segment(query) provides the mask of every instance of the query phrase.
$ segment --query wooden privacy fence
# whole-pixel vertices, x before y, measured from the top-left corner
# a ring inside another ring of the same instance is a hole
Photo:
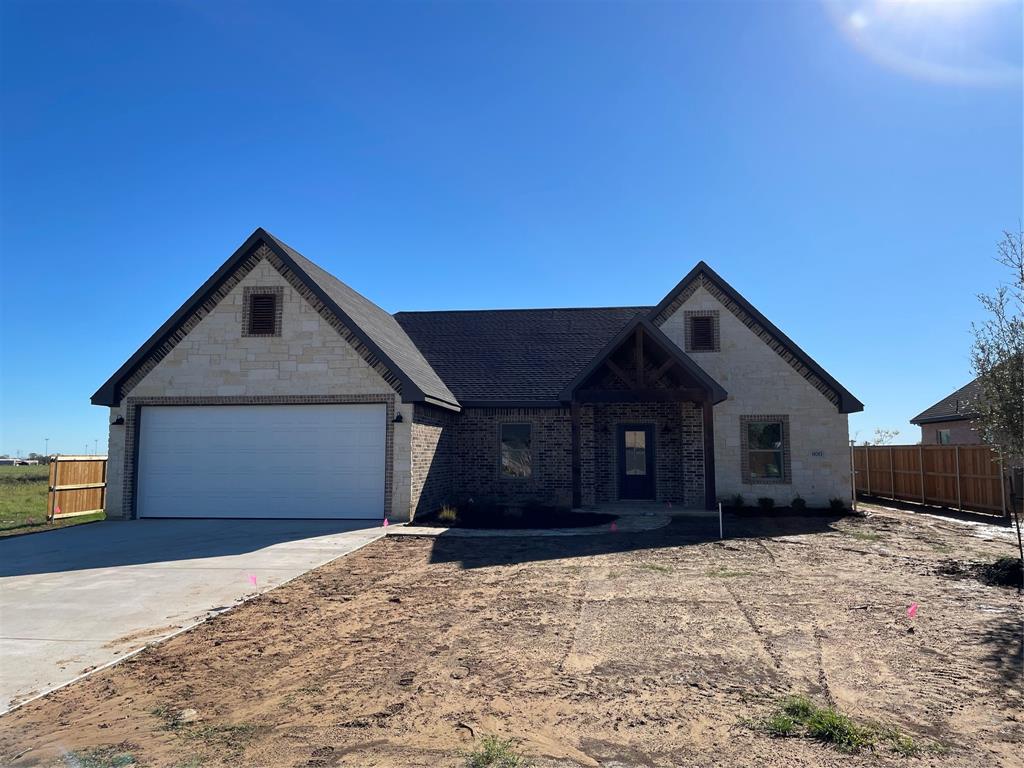
[[[1006,476],[997,453],[987,446],[923,445],[903,445],[899,446],[858,446],[853,448],[856,492],[860,494],[1001,515],[1008,514],[1009,495]]]
[[[47,519],[51,520],[100,512],[104,510],[105,504],[107,469],[107,456],[56,456],[51,458],[49,469],[49,489],[47,503]]]

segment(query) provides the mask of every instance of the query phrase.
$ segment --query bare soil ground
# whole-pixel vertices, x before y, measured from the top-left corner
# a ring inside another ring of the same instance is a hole
[[[537,766],[824,766],[853,765],[1020,766],[1024,760],[1022,697],[1022,605],[1015,591],[942,574],[947,561],[986,561],[1015,552],[1009,532],[890,509],[865,519],[821,517],[726,521],[735,538],[723,542],[701,539],[700,523],[683,519],[655,533],[538,539],[429,539],[388,537],[128,661],[0,718],[0,765],[73,765],[67,754],[91,755],[92,765],[115,765],[129,756],[141,766],[460,766],[472,741],[490,733],[516,738]],[[886,749],[850,757],[809,739],[774,738],[747,723],[766,717],[780,696],[801,692],[853,715],[898,727],[922,743],[942,745],[909,759]],[[905,612],[913,601],[921,607],[912,622]]]

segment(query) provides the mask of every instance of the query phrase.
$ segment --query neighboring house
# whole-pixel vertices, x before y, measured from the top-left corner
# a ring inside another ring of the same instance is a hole
[[[798,493],[812,505],[850,496],[847,414],[863,405],[702,261],[654,307],[416,312],[388,313],[260,228],[93,396],[92,403],[111,407],[107,512],[109,517],[341,517],[403,520],[461,498],[590,506],[633,499],[711,508],[717,499],[740,493],[750,500],[766,495],[785,505]]]
[[[936,403],[910,420],[911,423],[921,428],[921,444],[980,444],[982,441],[973,425],[973,420],[978,414],[975,406],[981,394],[980,384],[974,380]]]

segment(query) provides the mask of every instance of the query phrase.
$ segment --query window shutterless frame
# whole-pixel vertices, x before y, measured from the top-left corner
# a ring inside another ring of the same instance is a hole
[[[533,426],[532,422],[503,422],[498,425],[497,464],[498,477],[503,480],[526,481],[532,478],[534,469]]]

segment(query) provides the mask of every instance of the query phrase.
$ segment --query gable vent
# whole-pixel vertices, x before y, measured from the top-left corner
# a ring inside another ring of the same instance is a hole
[[[250,336],[274,336],[279,333],[278,328],[278,303],[279,297],[271,293],[254,293],[249,296],[249,326],[247,330]]]
[[[690,317],[690,347],[691,351],[715,351],[714,317]]]

